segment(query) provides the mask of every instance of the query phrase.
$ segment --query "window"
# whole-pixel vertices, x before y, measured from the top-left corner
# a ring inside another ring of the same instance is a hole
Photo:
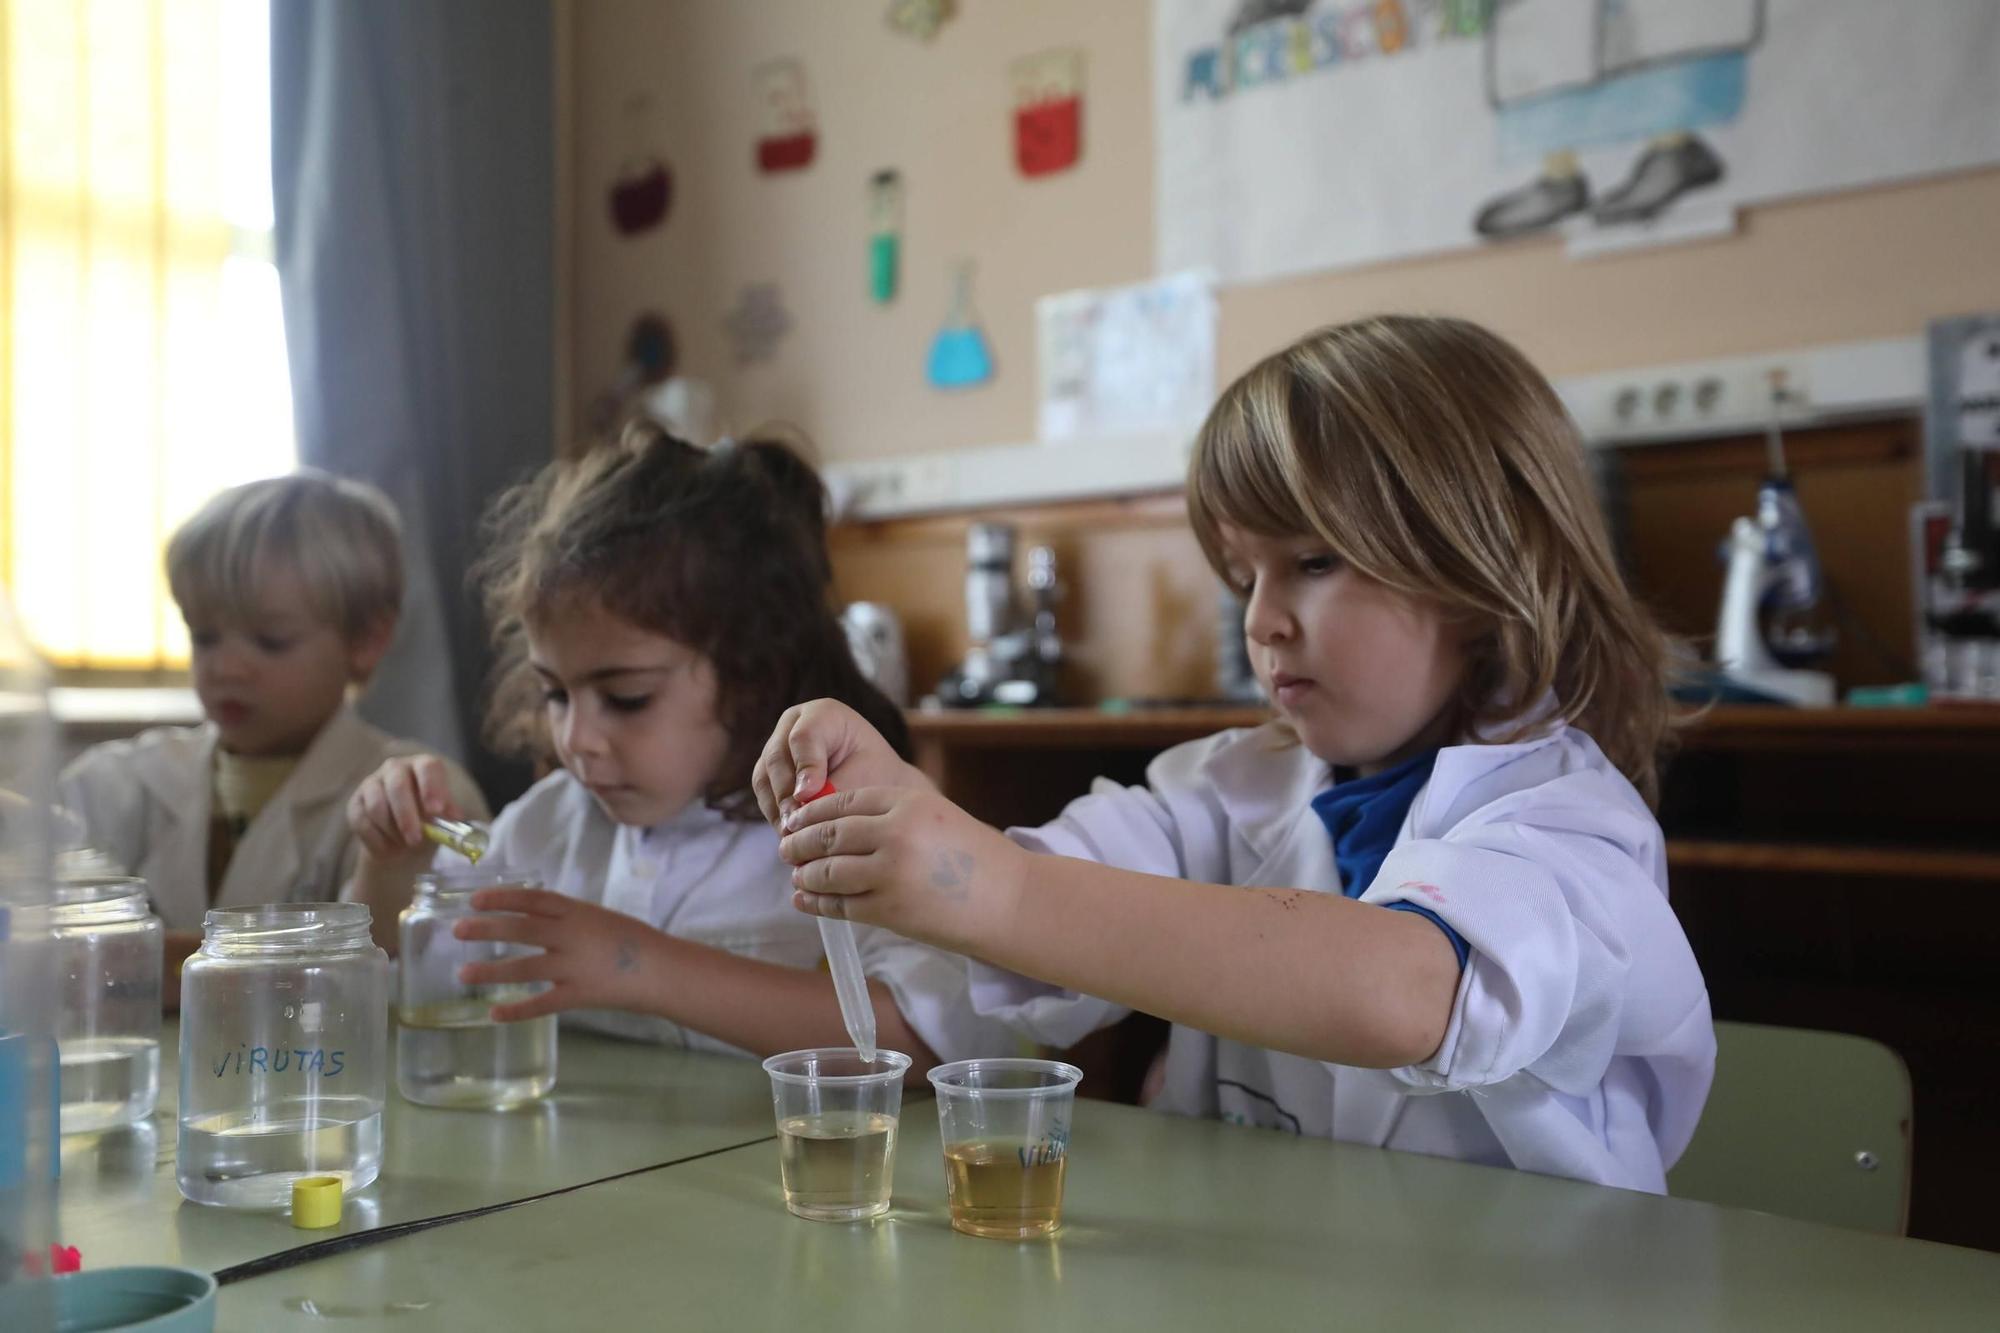
[[[268,0],[0,0],[0,522],[0,568],[31,639],[61,668],[157,671],[186,665],[186,633],[166,588],[161,555],[171,530],[216,489],[291,469],[296,451],[271,229]]]

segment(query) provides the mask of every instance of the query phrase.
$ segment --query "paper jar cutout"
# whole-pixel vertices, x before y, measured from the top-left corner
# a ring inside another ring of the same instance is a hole
[[[1080,49],[1068,48],[1022,58],[1010,65],[1014,109],[1016,166],[1024,176],[1035,177],[1071,169],[1080,158],[1085,55]]]
[[[608,191],[608,211],[615,229],[624,236],[638,235],[663,223],[672,204],[673,183],[671,171],[652,146],[658,141],[652,98],[642,92],[625,99],[620,120],[618,147],[620,156],[618,172]]]
[[[759,171],[768,174],[798,170],[810,165],[816,153],[817,123],[805,70],[797,59],[780,59],[758,66],[753,75],[758,107],[756,160]]]
[[[973,263],[969,260],[960,260],[954,268],[952,302],[944,323],[932,340],[926,367],[927,379],[933,387],[950,390],[973,387],[991,381],[994,371],[992,354],[974,308],[972,295]]]
[[[635,235],[658,226],[666,216],[672,200],[672,177],[666,166],[657,159],[643,159],[626,163],[609,191],[609,210],[615,228],[622,235]]]
[[[956,5],[953,0],[891,0],[885,20],[891,29],[927,42],[933,39],[943,25],[955,16]]]
[[[762,283],[743,286],[734,307],[725,317],[724,328],[732,344],[736,361],[741,365],[772,359],[780,342],[792,327],[792,319],[783,302],[777,284]]]
[[[898,288],[903,190],[900,174],[891,168],[875,172],[870,179],[868,190],[869,256],[869,287],[871,299],[878,304],[888,304],[894,297]]]

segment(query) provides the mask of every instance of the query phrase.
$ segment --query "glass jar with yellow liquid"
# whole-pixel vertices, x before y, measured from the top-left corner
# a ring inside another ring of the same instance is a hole
[[[557,1018],[553,1015],[511,1023],[493,1021],[492,1007],[529,998],[539,986],[470,986],[458,979],[462,966],[531,954],[535,950],[502,942],[460,940],[453,932],[457,922],[473,914],[470,898],[482,888],[541,888],[538,880],[500,868],[445,871],[419,876],[415,898],[399,919],[397,1085],[406,1100],[424,1105],[479,1109],[500,1109],[542,1097],[555,1086],[557,1063]]]

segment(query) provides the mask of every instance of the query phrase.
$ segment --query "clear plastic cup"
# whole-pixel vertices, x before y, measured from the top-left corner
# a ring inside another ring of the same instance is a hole
[[[1008,1058],[963,1061],[934,1068],[928,1076],[936,1091],[952,1227],[964,1233],[987,1238],[1024,1239],[1049,1235],[1059,1228],[1075,1088],[1082,1075],[1077,1067],[1054,1061]]]
[[[762,1065],[770,1076],[779,1137],[781,1177],[788,1210],[797,1216],[820,1221],[856,1221],[880,1216],[889,1210],[904,1075],[912,1064],[908,1055],[882,1049],[868,1062],[853,1048],[819,1048],[786,1053],[766,1059]]]

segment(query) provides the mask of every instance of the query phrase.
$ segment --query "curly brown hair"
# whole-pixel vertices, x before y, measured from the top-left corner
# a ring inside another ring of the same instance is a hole
[[[748,792],[753,764],[784,709],[806,699],[831,696],[857,710],[906,759],[911,752],[907,726],[899,709],[860,673],[830,599],[831,569],[826,546],[825,487],[810,463],[788,443],[770,436],[697,449],[650,422],[637,422],[618,440],[556,462],[496,499],[485,516],[486,549],[472,571],[483,593],[497,659],[487,714],[486,739],[502,753],[551,755],[541,690],[527,658],[526,628],[554,608],[592,600],[606,612],[705,654],[716,670],[718,716],[730,740],[725,761],[705,797],[710,805],[742,818],[757,816]]]

